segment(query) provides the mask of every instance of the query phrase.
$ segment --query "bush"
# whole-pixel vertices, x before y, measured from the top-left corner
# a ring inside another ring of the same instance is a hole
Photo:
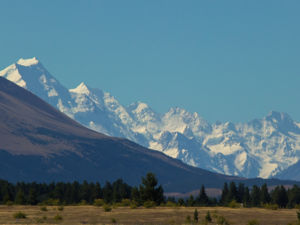
[[[253,219],[254,220],[251,220],[246,224],[251,225],[259,225],[259,222],[257,220]]]
[[[39,210],[44,211],[48,211],[46,206],[44,206],[39,208],[41,209]]]
[[[104,206],[103,204],[103,208],[105,212],[110,212],[112,209],[109,205],[105,204]]]
[[[231,208],[239,208],[242,206],[234,200],[233,200],[227,205]]]
[[[22,212],[18,212],[16,213],[12,216],[16,219],[24,219],[28,216],[24,213]]]
[[[111,222],[113,223],[117,223],[117,220],[115,218],[111,218]]]
[[[147,201],[142,205],[146,208],[151,208],[156,206],[155,202],[153,201]]]
[[[47,205],[52,206],[59,205],[60,203],[59,199],[50,199],[52,198],[48,199],[42,202],[43,205]]]
[[[276,204],[264,204],[263,207],[267,209],[276,210],[278,209],[278,205]]]
[[[132,201],[130,205],[131,210],[132,209],[136,209],[138,206],[137,202],[133,201]]]
[[[103,206],[105,203],[103,199],[95,199],[94,201],[94,205],[100,207],[98,206]]]
[[[217,219],[217,224],[222,225],[229,225],[229,222],[225,219],[226,218],[222,216],[218,216]]]
[[[5,204],[8,206],[12,206],[14,203],[13,202],[9,200],[9,202],[8,200]]]
[[[87,201],[86,200],[82,200],[79,204],[80,205],[87,205]]]
[[[195,209],[194,214],[194,221],[197,222],[198,222],[198,213],[197,209]]]
[[[57,214],[58,215],[54,216],[54,220],[56,221],[60,221],[64,219],[63,218],[61,215]]]
[[[300,211],[296,212],[297,214],[298,221],[300,221]]]
[[[46,218],[48,217],[44,216],[41,218],[37,218],[35,219],[36,223],[41,224],[39,223],[43,223],[48,219]]]
[[[121,206],[130,206],[131,202],[130,199],[122,199],[121,204]]]
[[[177,206],[176,203],[175,203],[171,201],[167,201],[167,204],[166,202],[165,206],[170,207],[176,207]]]
[[[209,211],[207,211],[207,213],[205,217],[205,221],[208,222],[212,222],[212,219]]]
[[[190,215],[187,215],[186,218],[185,222],[187,223],[191,223],[191,219]]]
[[[64,210],[64,206],[60,206],[57,208],[59,211],[63,211]]]

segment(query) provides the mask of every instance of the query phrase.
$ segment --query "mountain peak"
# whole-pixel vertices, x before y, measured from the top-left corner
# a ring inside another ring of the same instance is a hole
[[[286,113],[279,112],[275,111],[272,111],[267,115],[266,119],[274,122],[285,121],[290,121],[292,120],[290,116]]]
[[[39,63],[38,59],[35,57],[27,59],[20,58],[17,62],[17,64],[24,66],[30,66],[35,65]]]
[[[81,82],[76,88],[68,90],[71,92],[80,94],[84,94],[88,95],[90,92],[90,91],[87,85],[83,82]]]

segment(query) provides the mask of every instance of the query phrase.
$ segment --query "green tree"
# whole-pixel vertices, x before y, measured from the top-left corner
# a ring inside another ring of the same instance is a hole
[[[245,202],[244,201],[245,187],[243,183],[239,183],[237,191],[238,192],[237,195],[237,202],[241,203]]]
[[[194,196],[193,195],[189,195],[191,196],[187,199],[186,204],[188,206],[194,206],[195,204]]]
[[[300,188],[296,185],[294,185],[293,188],[289,189],[287,193],[288,193],[288,206],[292,208],[293,206],[294,208],[296,204],[300,204]]]
[[[252,188],[251,193],[251,205],[255,207],[261,206],[260,205],[260,190],[258,186],[254,185]]]
[[[209,211],[207,211],[207,213],[205,217],[205,221],[208,222],[212,222],[212,219]]]
[[[209,199],[205,191],[205,188],[203,184],[201,187],[201,189],[199,195],[197,199],[197,203],[202,206],[207,206],[209,203]]]
[[[136,202],[140,204],[141,204],[140,194],[138,188],[137,187],[133,187],[131,190],[131,199]]]
[[[266,203],[270,203],[271,199],[270,195],[269,194],[267,184],[263,184],[265,185],[262,185],[260,193],[260,199],[261,203],[266,204]]]
[[[25,204],[26,200],[25,202],[25,198],[24,193],[22,189],[19,189],[16,195],[15,199],[15,203],[18,204],[22,205]]]
[[[106,203],[111,203],[113,200],[113,189],[111,183],[107,181],[104,187],[103,188],[103,198]]]
[[[249,207],[251,204],[251,199],[250,192],[248,187],[245,187],[244,192],[243,198],[243,202],[244,206]]]
[[[72,203],[79,203],[80,201],[80,184],[76,181],[74,181],[71,185],[71,195]]]
[[[152,173],[148,173],[146,176],[146,178],[142,177],[142,183],[140,186],[139,190],[140,194],[140,197],[143,203],[147,201],[151,201],[156,202],[157,205],[161,204],[164,200],[163,193],[163,189],[161,185],[157,187],[156,187],[158,184],[158,182],[154,174]]]
[[[284,208],[286,207],[288,202],[288,198],[287,193],[284,187],[284,186],[280,185],[282,186],[278,186],[273,190],[272,194],[272,198],[273,202],[277,204],[280,208]]]
[[[229,202],[229,198],[228,200],[229,194],[229,192],[227,183],[224,183],[224,187],[223,188],[221,197],[220,202],[222,205],[227,205]]]
[[[238,197],[238,192],[236,186],[234,182],[231,182],[229,186],[228,201],[229,202],[233,201],[233,200],[237,201]]]
[[[195,209],[194,214],[194,221],[197,222],[198,222],[198,213],[197,209]]]
[[[31,205],[36,205],[37,203],[37,192],[35,188],[33,187],[31,187],[29,191],[28,199],[28,203]]]

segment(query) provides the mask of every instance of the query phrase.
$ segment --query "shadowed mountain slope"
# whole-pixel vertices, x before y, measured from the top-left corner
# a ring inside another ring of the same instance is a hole
[[[114,180],[121,178],[130,184],[135,185],[140,182],[140,178],[150,171],[156,174],[166,191],[190,191],[198,188],[203,184],[208,187],[221,187],[224,182],[234,181],[249,184],[257,184],[266,182],[270,184],[292,184],[296,182],[287,181],[237,178],[214,173],[187,165],[178,160],[169,157],[157,151],[150,150],[125,139],[110,137],[85,128],[28,91],[1,77],[0,78],[0,178],[15,182],[20,181],[35,181],[39,182],[85,180],[103,182],[107,180]]]

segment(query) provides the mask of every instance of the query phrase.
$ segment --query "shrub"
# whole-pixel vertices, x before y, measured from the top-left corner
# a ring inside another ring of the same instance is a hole
[[[60,221],[64,219],[63,218],[61,215],[57,214],[58,215],[54,216],[54,220],[56,221]]]
[[[136,209],[138,206],[138,204],[134,201],[132,201],[130,205],[131,210],[132,209]]]
[[[259,222],[256,220],[255,219],[248,221],[248,223],[246,224],[251,225],[259,225]]]
[[[41,218],[35,218],[36,223],[41,224],[39,223],[44,223],[44,220]]]
[[[267,209],[276,210],[278,209],[278,205],[276,204],[264,204],[263,207]]]
[[[212,219],[209,211],[207,211],[207,213],[205,217],[205,221],[208,222],[212,222]]]
[[[12,216],[16,219],[24,219],[28,216],[24,213],[22,212],[18,212],[16,213]]]
[[[155,202],[153,201],[147,201],[142,205],[146,208],[151,208],[156,206]]]
[[[14,203],[12,201],[8,200],[5,204],[8,206],[12,206]]]
[[[177,206],[176,203],[175,203],[171,201],[167,201],[167,204],[166,202],[165,206],[170,207],[176,207]]]
[[[115,218],[111,218],[111,222],[113,223],[117,223],[117,220]]]
[[[64,206],[60,206],[57,208],[59,211],[63,211],[64,210]]]
[[[194,214],[194,221],[197,222],[198,222],[198,213],[197,209],[195,209]]]
[[[227,205],[231,208],[239,208],[242,206],[234,200],[233,200]]]
[[[39,210],[44,211],[48,211],[46,206],[43,206],[39,208],[41,209]]]
[[[222,216],[218,216],[217,219],[217,224],[222,225],[229,225],[229,222],[225,219],[226,218]]]
[[[98,206],[103,206],[105,203],[103,199],[95,199],[94,201],[94,205],[100,207]]]
[[[122,199],[121,204],[121,206],[130,206],[131,202],[130,199]]]
[[[187,223],[191,223],[191,219],[190,215],[187,215],[186,218],[185,222]]]
[[[103,208],[105,212],[110,212],[112,209],[109,205],[105,204],[104,206],[103,204]]]
[[[49,206],[59,205],[60,202],[59,199],[50,199],[52,198],[48,199],[42,202],[43,205],[51,205]]]
[[[297,214],[298,221],[300,221],[300,210],[296,212]]]
[[[86,200],[82,200],[79,204],[80,205],[87,205],[87,201]]]

